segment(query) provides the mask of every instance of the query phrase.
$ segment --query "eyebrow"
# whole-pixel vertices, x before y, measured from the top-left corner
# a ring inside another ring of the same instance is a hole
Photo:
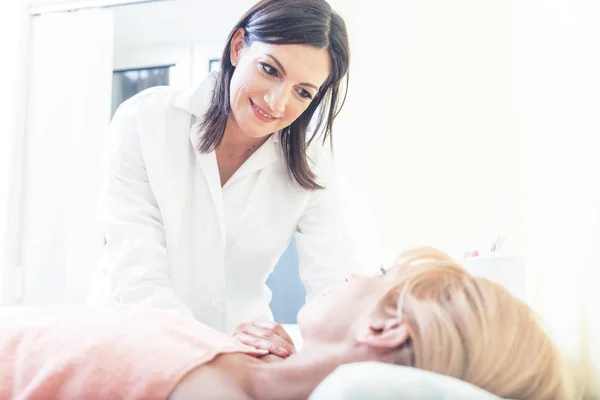
[[[274,61],[281,70],[284,75],[287,75],[287,73],[285,69],[278,59],[272,55],[270,54],[265,54],[269,57]],[[310,83],[300,83],[301,86],[308,86],[313,88],[317,90],[320,88],[315,85]]]

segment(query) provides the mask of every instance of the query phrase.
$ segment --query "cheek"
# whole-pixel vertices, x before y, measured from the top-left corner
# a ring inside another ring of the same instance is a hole
[[[239,105],[244,105],[247,103],[248,97],[253,97],[258,90],[258,86],[260,86],[260,79],[245,67],[246,68],[239,67],[233,74],[230,84],[230,95],[232,106]]]
[[[292,99],[288,105],[286,111],[285,122],[286,126],[290,125],[301,116],[308,107],[309,104],[306,104],[296,99]]]
[[[234,113],[238,110],[237,109],[239,102],[239,95],[240,89],[236,82],[235,82],[233,78],[230,84],[230,92],[229,94],[230,106]]]
[[[230,95],[232,110],[243,105],[245,99],[247,99],[247,88],[244,82],[235,82],[232,78],[230,89]]]

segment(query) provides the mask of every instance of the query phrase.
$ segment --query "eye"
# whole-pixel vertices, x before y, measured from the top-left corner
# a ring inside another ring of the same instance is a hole
[[[262,70],[267,74],[271,76],[277,77],[278,76],[278,72],[277,69],[266,63],[260,63]]]
[[[383,276],[389,271],[387,270],[382,266],[380,266],[381,277],[382,276]]]
[[[313,97],[308,91],[304,89],[301,89],[297,91],[300,96],[304,98],[312,100],[313,98]]]

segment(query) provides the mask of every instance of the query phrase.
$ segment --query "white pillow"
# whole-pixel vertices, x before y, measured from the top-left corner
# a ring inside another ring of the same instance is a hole
[[[485,400],[499,400],[500,398],[475,386],[454,378],[413,368],[375,362],[365,362],[361,363],[347,364],[339,367],[317,386],[308,400],[395,400],[414,399],[425,400],[429,399],[444,400],[466,400],[470,399]]]

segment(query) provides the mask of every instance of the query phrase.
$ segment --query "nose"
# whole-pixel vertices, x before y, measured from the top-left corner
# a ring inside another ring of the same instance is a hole
[[[286,91],[284,85],[275,85],[265,96],[265,101],[269,106],[272,112],[278,115],[284,113],[289,99],[289,96]]]

